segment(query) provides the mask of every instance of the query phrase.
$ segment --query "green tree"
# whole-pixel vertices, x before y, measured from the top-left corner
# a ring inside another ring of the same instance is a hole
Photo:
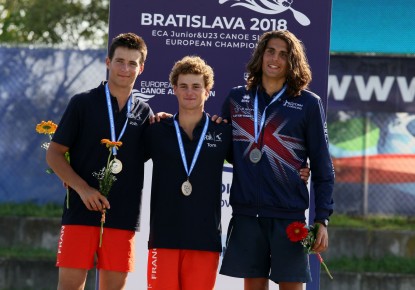
[[[109,0],[0,0],[0,43],[17,44],[28,44],[53,45],[63,47],[90,48],[105,47],[108,34],[108,24]]]

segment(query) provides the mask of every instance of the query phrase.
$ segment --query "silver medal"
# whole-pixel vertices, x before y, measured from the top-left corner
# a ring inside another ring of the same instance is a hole
[[[188,181],[190,180],[186,180],[182,185],[181,188],[183,195],[188,196],[191,194],[192,190],[192,186],[190,182]]]
[[[262,155],[261,151],[257,148],[255,148],[250,152],[249,157],[250,161],[253,163],[258,163],[260,160],[262,156]]]
[[[117,174],[121,172],[122,170],[122,162],[118,159],[114,158],[111,162],[111,171],[113,174]]]

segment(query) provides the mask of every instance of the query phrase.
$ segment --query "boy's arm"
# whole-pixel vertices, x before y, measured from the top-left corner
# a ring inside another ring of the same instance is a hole
[[[65,146],[52,141],[50,144],[46,154],[46,160],[49,166],[64,183],[75,190],[78,193],[86,207],[90,210],[98,211],[102,211],[104,208],[109,209],[110,205],[107,199],[96,189],[88,185],[87,182],[78,175],[67,161],[65,157],[65,153],[68,152],[69,148]]]

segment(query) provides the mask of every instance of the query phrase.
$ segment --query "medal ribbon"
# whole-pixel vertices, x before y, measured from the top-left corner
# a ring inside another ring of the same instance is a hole
[[[258,130],[258,88],[257,90],[254,102],[254,117],[255,143],[259,143],[258,142],[259,135],[262,130],[264,126],[265,120],[266,111],[269,106],[279,99],[286,90],[287,86],[286,84],[285,84],[278,94],[277,94],[265,108],[261,117],[260,126]]]
[[[108,83],[106,83],[105,88],[106,97],[108,112],[110,124],[111,136],[111,140],[112,142],[119,141],[123,135],[125,131],[127,125],[128,119],[128,115],[130,112],[132,101],[131,94],[129,97],[127,104],[127,118],[118,138],[116,140],[113,112],[110,94],[108,86]],[[113,147],[112,149],[114,157],[115,156],[117,155],[117,150]]]
[[[196,150],[194,154],[190,170],[188,168],[186,157],[184,150],[184,147],[178,123],[175,118],[177,114],[178,113],[176,113],[173,118],[177,137],[181,155],[183,164],[188,177],[188,179],[193,169],[196,162],[201,149],[202,144],[204,140],[208,128],[209,120],[207,114],[205,114],[206,118],[204,127],[201,136],[200,136]]]

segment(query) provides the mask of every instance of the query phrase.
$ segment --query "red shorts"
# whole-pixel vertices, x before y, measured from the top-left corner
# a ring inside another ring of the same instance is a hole
[[[155,290],[210,290],[214,289],[219,261],[219,252],[191,250],[169,249],[150,249],[148,255],[148,262],[147,273],[148,289]]]
[[[97,268],[110,271],[125,272],[132,272],[134,269],[134,240],[135,232],[131,231],[108,228],[104,228],[102,244],[99,248],[100,227],[73,225],[64,225],[61,229],[58,246],[56,267],[90,269],[94,267],[95,254],[97,258]]]

